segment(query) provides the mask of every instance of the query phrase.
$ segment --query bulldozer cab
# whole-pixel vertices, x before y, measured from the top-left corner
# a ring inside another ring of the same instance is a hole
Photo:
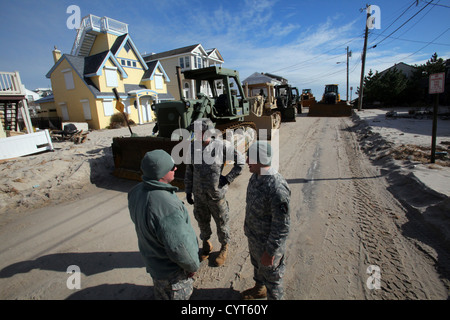
[[[337,84],[328,84],[325,86],[325,90],[323,95],[322,102],[329,104],[335,104],[340,102],[340,97]]]
[[[283,85],[279,85],[275,86],[276,98],[278,110],[281,111],[282,121],[295,121],[296,106],[299,98],[298,89],[289,85],[288,83]]]
[[[212,102],[212,116],[217,119],[220,118],[224,118],[229,119],[237,117],[242,117],[244,114],[244,93],[239,80],[239,76],[237,71],[214,66],[207,68],[185,71],[184,74],[185,79],[191,79],[196,80],[196,94],[198,99],[202,99],[204,95],[202,92],[202,83],[206,81],[212,93],[212,97],[209,98]]]
[[[337,94],[339,93],[338,90],[338,85],[336,84],[330,84],[325,86],[325,93],[333,92]]]
[[[249,108],[249,103],[245,96],[241,85],[240,84],[238,71],[215,66],[205,68],[185,71],[183,72],[185,80],[195,80],[195,98],[191,99],[183,97],[181,85],[181,78],[179,74],[179,85],[181,100],[160,103],[155,105],[154,109],[158,123],[158,136],[169,138],[178,129],[186,129],[196,120],[202,118],[210,118],[214,124],[224,124],[234,120],[241,121],[250,113]]]

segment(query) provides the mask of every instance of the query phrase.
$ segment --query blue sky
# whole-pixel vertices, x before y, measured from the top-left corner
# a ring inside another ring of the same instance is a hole
[[[50,87],[50,81],[44,77],[53,64],[51,51],[55,45],[64,53],[70,53],[77,32],[67,28],[66,23],[70,16],[66,11],[70,5],[77,5],[81,11],[81,17],[91,14],[110,17],[128,24],[130,35],[141,53],[160,52],[198,43],[207,48],[218,48],[225,61],[224,67],[238,70],[242,80],[255,72],[269,72],[285,77],[291,84],[300,88],[311,88],[316,97],[321,96],[325,83],[336,83],[340,84],[341,96],[345,99],[346,83],[346,63],[346,46],[353,52],[349,62],[350,82],[354,92],[359,84],[366,12],[359,10],[365,8],[367,1],[351,0],[330,1],[312,0],[297,1],[273,0],[206,1],[196,0],[132,0],[126,1],[104,0],[46,0],[42,1],[0,0],[0,71],[19,71],[23,82],[27,88]],[[420,64],[428,60],[435,51],[442,58],[450,58],[450,0],[419,0],[416,7],[416,0],[378,0],[368,4],[377,5],[380,9],[380,29],[372,29],[369,34],[369,47],[366,63],[366,75],[369,69],[381,71],[397,63]]]

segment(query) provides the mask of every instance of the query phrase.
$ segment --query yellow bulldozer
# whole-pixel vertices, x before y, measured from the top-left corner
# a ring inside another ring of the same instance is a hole
[[[253,122],[258,129],[266,129],[270,140],[271,130],[274,129],[279,129],[281,125],[281,113],[277,109],[277,105],[275,95],[275,86],[271,83],[262,83],[252,84],[244,83],[244,91],[250,103],[250,113],[245,120]]]
[[[312,105],[316,103],[317,103],[315,98],[313,94],[311,89],[302,89],[301,102],[301,106],[309,108]]]
[[[309,108],[308,116],[312,116],[339,117],[351,116],[352,112],[352,107],[346,100],[341,100],[337,84],[327,84],[321,101],[311,104]]]

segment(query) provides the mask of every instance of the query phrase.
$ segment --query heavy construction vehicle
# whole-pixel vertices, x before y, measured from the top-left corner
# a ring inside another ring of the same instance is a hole
[[[278,111],[280,111],[281,115],[282,121],[296,121],[296,112],[300,103],[300,96],[297,88],[293,87],[288,84],[284,84],[280,85],[275,85],[275,94]]]
[[[238,71],[215,66],[205,68],[185,71],[184,78],[196,80],[196,99],[186,99],[183,95],[181,75],[181,69],[177,67],[178,83],[181,100],[158,103],[152,106],[156,116],[154,135],[143,137],[121,137],[113,138],[112,149],[115,167],[114,175],[124,178],[137,180],[141,180],[140,162],[146,152],[156,149],[163,149],[172,155],[172,149],[186,138],[182,133],[187,131],[178,129],[187,129],[196,119],[209,118],[215,127],[225,133],[228,129],[238,133],[232,136],[247,148],[256,138],[256,131],[257,127],[253,121],[245,121],[245,117],[250,115],[250,103],[246,96],[240,83]],[[185,171],[185,164],[179,164],[175,173],[175,184],[182,185]],[[212,97],[202,92],[205,88],[204,82],[208,83]]]
[[[326,84],[324,92],[321,102],[310,104],[308,116],[325,116],[332,117],[351,116],[352,108],[350,104],[345,101],[341,100],[337,84]]]
[[[301,101],[301,107],[308,107],[308,108],[312,105],[316,103],[316,100],[313,94],[311,89],[304,89],[302,90]]]
[[[262,83],[252,84],[244,83],[244,91],[250,103],[250,114],[244,120],[254,122],[259,131],[261,129],[266,129],[270,140],[271,130],[274,129],[279,129],[281,125],[281,114],[278,110],[275,97],[275,85],[267,82],[268,83]]]

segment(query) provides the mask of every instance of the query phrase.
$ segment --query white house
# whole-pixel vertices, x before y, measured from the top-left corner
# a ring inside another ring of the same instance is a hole
[[[147,63],[158,60],[162,65],[164,69],[171,79],[176,79],[176,67],[180,65],[181,71],[204,68],[211,66],[221,66],[224,62],[224,61],[220,53],[216,48],[210,49],[204,49],[201,43],[189,46],[158,53],[143,55],[144,59]],[[185,80],[182,75],[182,80],[183,94],[185,98],[194,98],[195,90],[195,80]],[[167,84],[169,93],[177,100],[180,99],[179,92],[178,83],[177,81],[173,81]],[[202,85],[201,91],[207,94],[210,93],[206,81]]]

